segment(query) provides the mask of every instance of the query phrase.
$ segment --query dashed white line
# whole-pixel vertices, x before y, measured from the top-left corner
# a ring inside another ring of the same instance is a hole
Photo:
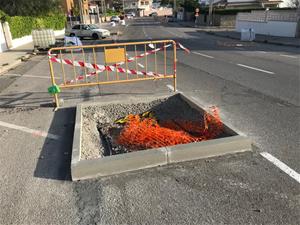
[[[149,37],[145,30],[145,29],[144,25],[142,28],[144,34],[147,39],[152,39],[150,36]]]
[[[192,51],[194,52],[191,53],[198,55],[208,58],[215,58],[212,56],[201,53]]]
[[[291,58],[296,58],[294,59],[300,58],[295,56],[290,55],[280,54],[280,56]]]
[[[183,38],[185,37],[180,36],[177,34],[173,32],[166,29],[164,30],[166,31],[173,35],[177,37]]]
[[[170,84],[166,85],[168,88],[169,89],[172,91],[174,91],[174,87],[171,85]],[[175,91],[177,92],[179,90],[176,89]]]
[[[235,49],[242,50],[246,50],[244,48],[240,47],[235,47]]]
[[[300,174],[296,172],[296,171],[292,169],[284,163],[282,162],[278,159],[270,154],[266,152],[261,152],[260,154],[266,159],[272,163],[284,172],[294,179],[299,183],[300,183]]]
[[[266,73],[270,74],[274,74],[274,72],[269,71],[261,69],[254,67],[249,66],[242,64],[236,64],[239,66],[254,70]]]
[[[264,51],[255,51],[258,53],[261,53],[264,54],[268,52]]]
[[[22,126],[20,126],[13,124],[8,123],[1,121],[0,122],[0,126],[1,126],[17,130],[29,133],[35,136],[40,136],[56,140],[60,139],[59,138],[59,136],[49,133],[38,130],[36,130]]]

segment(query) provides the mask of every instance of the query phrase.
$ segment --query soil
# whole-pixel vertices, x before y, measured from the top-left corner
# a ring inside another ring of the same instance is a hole
[[[173,119],[180,119],[192,121],[198,121],[203,118],[203,112],[198,111],[189,106],[178,94],[170,97],[156,100],[149,102],[130,104],[110,104],[99,106],[96,105],[83,108],[82,113],[83,123],[82,130],[81,159],[90,159],[103,157],[105,156],[129,152],[131,150],[119,145],[115,141],[123,127],[122,125],[118,125],[114,123],[115,120],[121,117],[127,116],[129,114],[139,114],[149,110],[154,112],[155,116],[159,121],[163,121]]]

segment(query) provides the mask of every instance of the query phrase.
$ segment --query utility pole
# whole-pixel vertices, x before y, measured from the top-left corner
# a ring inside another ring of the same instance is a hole
[[[209,11],[209,23],[210,27],[213,23],[212,19],[213,20],[212,16],[213,8],[213,4],[214,0],[210,0]]]
[[[122,4],[123,2],[123,12],[126,12],[124,11],[125,5],[125,0],[123,0]]]
[[[175,19],[176,6],[177,8],[176,4],[176,0],[174,0],[173,3],[173,16]]]
[[[82,0],[78,0],[79,4],[80,19],[80,22],[83,23],[84,23],[83,13],[82,9],[83,11],[82,6]]]

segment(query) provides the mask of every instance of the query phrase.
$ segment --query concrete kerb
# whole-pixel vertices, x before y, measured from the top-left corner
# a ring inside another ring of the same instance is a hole
[[[119,101],[109,101],[88,103],[84,103],[77,106],[76,113],[76,117],[73,143],[71,167],[72,180],[74,181],[96,177],[107,176],[115,174],[165,165],[180,162],[188,161],[234,153],[247,151],[251,151],[251,140],[238,134],[224,124],[226,130],[234,135],[234,136],[210,140],[201,142],[165,147],[154,149],[149,149],[140,151],[121,154],[117,155],[107,156],[101,158],[88,160],[80,160],[81,142],[82,112],[82,108],[86,106],[97,105],[103,105],[121,102]],[[183,93],[179,93],[180,97],[186,101],[192,107],[199,110],[203,110],[200,106]],[[158,97],[169,97],[173,95],[156,95],[147,100],[154,99]],[[131,101],[135,101],[132,98]]]

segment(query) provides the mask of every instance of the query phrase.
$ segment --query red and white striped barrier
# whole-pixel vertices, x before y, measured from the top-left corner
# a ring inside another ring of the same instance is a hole
[[[142,58],[149,55],[154,54],[154,53],[164,49],[165,48],[167,48],[173,45],[171,44],[167,45],[166,45],[160,48],[157,48],[146,52],[136,56],[128,58],[127,61],[128,62],[132,62],[139,58]],[[125,64],[125,62],[121,62],[119,63],[113,65],[116,66],[117,66]]]
[[[179,47],[179,48],[183,49],[186,53],[190,53],[190,50],[188,49],[178,42],[176,43]]]
[[[161,77],[165,75],[161,74],[157,74],[153,72],[149,71],[149,72],[133,70],[134,69],[125,69],[118,66],[125,64],[125,62],[122,62],[109,66],[94,64],[82,61],[74,61],[67,59],[59,59],[57,54],[51,54],[49,50],[48,54],[49,60],[53,62],[79,67],[83,67],[91,69],[95,69],[96,71],[90,73],[85,75],[86,76],[82,75],[77,76],[75,80],[72,80],[66,81],[67,84],[82,80],[86,77],[86,78],[89,77],[94,76],[98,73],[100,73],[106,71],[113,72],[115,71],[121,73],[127,73],[133,75],[144,75],[154,77]],[[126,62],[132,62],[139,58],[142,58],[146,56],[162,50],[171,46],[173,45],[171,44],[158,48],[154,49],[133,57],[128,58]],[[179,43],[176,44],[182,49],[188,53],[190,53],[190,51],[182,45]]]

